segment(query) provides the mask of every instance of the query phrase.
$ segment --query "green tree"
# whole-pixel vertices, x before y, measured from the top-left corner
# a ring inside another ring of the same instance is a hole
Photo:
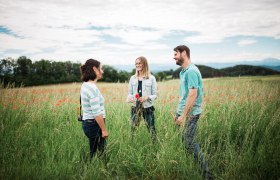
[[[18,85],[24,83],[22,84],[29,85],[31,83],[29,78],[30,78],[31,71],[32,67],[32,61],[24,56],[22,56],[18,58],[16,62],[16,65],[14,73],[16,82]]]
[[[0,77],[1,83],[5,86],[10,83],[15,81],[14,72],[14,70],[16,66],[16,61],[14,59],[10,58],[5,58],[7,59],[2,59],[0,65]]]
[[[53,82],[53,74],[58,71],[54,71],[52,65],[51,61],[42,59],[42,60],[34,62],[33,65],[32,69],[33,73],[32,79],[33,83],[33,85],[48,84],[49,84]]]
[[[156,73],[158,78],[157,81],[162,81],[167,79],[167,74],[166,76],[165,72],[159,72],[157,73]]]
[[[108,65],[104,65],[103,68],[104,73],[103,75],[103,79],[102,77],[101,81],[110,82],[117,82],[118,80],[118,71],[112,67]]]
[[[118,81],[121,82],[125,82],[129,81],[130,73],[129,73],[125,71],[119,71],[118,76]]]

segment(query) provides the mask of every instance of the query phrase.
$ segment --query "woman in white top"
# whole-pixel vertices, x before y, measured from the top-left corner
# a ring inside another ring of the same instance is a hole
[[[147,60],[145,57],[141,56],[136,59],[135,62],[136,71],[134,75],[130,78],[128,91],[127,102],[130,102],[132,104],[131,113],[131,124],[132,140],[134,133],[135,127],[139,125],[140,119],[142,115],[145,120],[145,122],[149,131],[152,135],[153,142],[157,141],[156,140],[156,131],[155,127],[154,108],[153,104],[157,96],[157,83],[155,78],[150,72]]]
[[[90,152],[91,159],[96,153],[97,149],[102,153],[104,150],[106,142],[106,138],[108,137],[108,133],[106,129],[105,122],[105,118],[104,99],[97,86],[96,87],[97,80],[101,79],[103,72],[101,63],[99,61],[92,59],[88,59],[85,64],[81,66],[80,71],[81,69],[81,79],[83,82],[80,93],[81,97],[81,103],[83,115],[82,118],[82,127],[85,134],[89,138]]]

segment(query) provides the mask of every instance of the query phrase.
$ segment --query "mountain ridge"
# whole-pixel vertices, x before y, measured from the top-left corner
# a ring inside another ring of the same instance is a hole
[[[194,64],[208,66],[216,69],[220,69],[224,68],[231,67],[238,65],[248,65],[265,67],[280,72],[280,59],[274,58],[265,58],[267,59],[252,61],[241,61],[229,63],[196,63],[194,60]],[[175,70],[181,66],[176,65],[174,61],[174,63],[162,64],[158,64],[152,63],[149,65],[151,72],[158,72],[162,71],[171,70],[171,69]],[[135,67],[133,64],[129,65],[124,65],[120,64],[118,65],[111,65],[115,68],[119,70],[132,71]]]

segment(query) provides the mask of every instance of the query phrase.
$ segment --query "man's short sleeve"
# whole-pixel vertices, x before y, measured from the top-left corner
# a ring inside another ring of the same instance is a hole
[[[188,89],[198,89],[198,78],[199,80],[198,75],[194,70],[190,70],[187,74]]]

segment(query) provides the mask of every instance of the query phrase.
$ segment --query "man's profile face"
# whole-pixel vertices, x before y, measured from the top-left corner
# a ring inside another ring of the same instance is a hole
[[[181,66],[183,64],[184,60],[181,53],[176,51],[174,51],[174,60],[175,60],[177,65]]]

